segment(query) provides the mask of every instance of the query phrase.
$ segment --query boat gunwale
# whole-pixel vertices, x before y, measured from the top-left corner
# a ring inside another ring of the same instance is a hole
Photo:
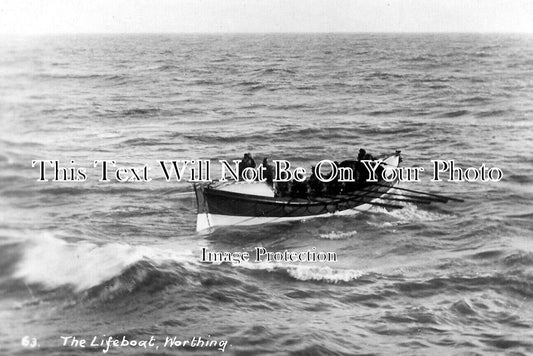
[[[375,190],[356,190],[348,194],[341,194],[337,195],[333,198],[320,196],[304,198],[298,197],[269,197],[225,191],[207,186],[204,187],[204,194],[210,194],[228,198],[261,203],[298,206],[318,206],[326,204],[338,203],[345,201],[362,199],[366,198],[371,200],[374,199],[379,199],[379,197],[369,197],[368,194],[376,193],[384,195],[388,189],[392,188],[394,184],[389,187],[385,187],[371,184],[363,188],[370,188],[375,187]],[[317,201],[312,199],[314,198],[329,199],[326,201]],[[382,188],[385,192],[379,192]]]

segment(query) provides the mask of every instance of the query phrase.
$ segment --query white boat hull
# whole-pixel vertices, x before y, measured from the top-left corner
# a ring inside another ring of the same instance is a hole
[[[370,209],[375,206],[391,206],[386,203],[380,203],[380,197],[370,197],[367,201],[363,201],[365,196],[364,191],[359,198],[355,196],[341,197],[327,201],[314,200],[309,202],[303,202],[281,201],[274,199],[272,189],[262,182],[254,182],[250,184],[245,184],[241,182],[229,182],[207,187],[194,185],[197,196],[198,209],[196,231],[207,231],[220,226],[249,226],[270,223],[276,223],[288,221],[302,221],[314,218],[321,218],[336,215],[353,215]],[[382,162],[387,166],[398,167],[400,160],[399,152],[395,155],[388,158]],[[385,194],[398,183],[388,183],[389,186],[380,185],[375,188],[377,194]],[[353,205],[342,208],[346,203]],[[208,192],[207,198],[211,199],[208,204],[206,198]]]
[[[369,204],[363,204],[355,208],[344,210],[333,213],[329,213],[317,215],[301,217],[261,217],[239,216],[222,215],[218,214],[202,213],[197,215],[197,219],[196,232],[207,232],[215,227],[222,226],[250,226],[271,223],[276,223],[292,221],[305,221],[316,218],[324,218],[334,216],[340,216],[353,215],[370,210],[375,205]]]

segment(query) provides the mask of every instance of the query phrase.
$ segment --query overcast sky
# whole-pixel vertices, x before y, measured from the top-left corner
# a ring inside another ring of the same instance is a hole
[[[0,33],[10,34],[77,33],[132,33],[175,32],[179,33],[214,32],[405,32],[533,32],[533,0],[324,0],[0,0]]]

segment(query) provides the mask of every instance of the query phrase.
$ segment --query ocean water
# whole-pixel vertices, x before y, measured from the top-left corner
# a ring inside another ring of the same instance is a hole
[[[85,339],[156,340],[154,347],[111,347],[107,354],[222,354],[247,355],[348,355],[363,354],[440,355],[533,354],[533,157],[533,37],[529,35],[482,35],[304,34],[300,35],[112,35],[1,38],[0,51],[0,355],[51,355],[102,354],[106,346],[64,346],[61,335]],[[429,172],[417,183],[401,183],[403,187],[460,197],[465,203],[421,205],[406,203],[401,211],[378,208],[364,214],[242,228],[223,228],[207,234],[195,233],[195,200],[188,182],[166,182],[157,171],[157,160],[196,159],[238,159],[249,150],[256,158],[285,159],[306,168],[322,159],[353,158],[361,146],[379,157],[401,149],[405,166],[420,166],[431,172],[431,159],[453,159],[459,167],[499,167],[505,174],[500,182],[431,182]],[[327,263],[200,264],[200,250],[249,252],[259,245],[271,251],[335,251],[339,261]],[[115,160],[120,167],[151,166],[153,182],[99,182],[93,160]],[[87,167],[86,182],[37,182],[39,172],[31,160],[58,160],[63,167]],[[182,340],[201,339],[216,342],[217,346],[163,346],[167,336]]]

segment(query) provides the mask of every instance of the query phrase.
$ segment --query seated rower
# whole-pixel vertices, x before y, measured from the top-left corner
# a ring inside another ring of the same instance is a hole
[[[329,182],[325,183],[325,191],[327,195],[336,195],[341,194],[343,185],[339,181],[339,175],[337,172],[337,176],[334,179]],[[335,166],[340,167],[340,163],[338,161],[334,161]],[[330,178],[332,173],[332,171],[328,176],[328,178]]]
[[[308,180],[307,181],[307,191],[308,195],[310,195],[314,196],[322,194],[323,188],[323,184],[318,178],[316,172],[316,167],[312,165],[312,173]]]
[[[294,198],[306,198],[307,196],[307,184],[304,182],[300,182],[295,180],[291,180],[289,183],[289,195]]]
[[[262,166],[265,168],[264,173],[265,173],[264,176],[266,180],[266,183],[270,185],[271,186],[273,186],[274,169],[270,164],[269,166],[268,161],[266,157],[263,159]]]
[[[374,160],[374,157],[370,154],[366,152],[366,150],[361,148],[359,151],[357,158],[357,161],[368,160]]]
[[[360,161],[365,159],[366,154],[366,150],[365,150],[361,148],[359,151],[357,158],[357,161]]]
[[[276,197],[284,197],[289,196],[290,190],[289,182],[282,181],[278,181],[273,184],[274,191]],[[281,172],[281,179],[285,179],[289,177],[288,176],[287,172]]]

